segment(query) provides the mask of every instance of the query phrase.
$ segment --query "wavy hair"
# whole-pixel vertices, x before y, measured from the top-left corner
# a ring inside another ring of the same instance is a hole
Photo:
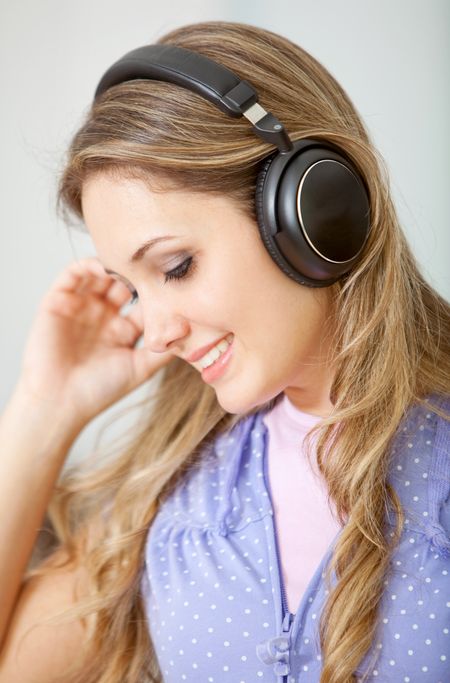
[[[373,642],[389,559],[402,529],[402,510],[397,496],[387,483],[390,443],[409,405],[449,391],[450,306],[424,281],[402,233],[392,201],[387,171],[347,93],[318,61],[292,41],[256,26],[213,20],[177,28],[156,41],[192,49],[224,64],[256,87],[263,107],[281,119],[292,139],[313,138],[329,140],[341,147],[365,179],[371,202],[371,231],[360,262],[349,275],[333,286],[336,319],[333,333],[336,373],[332,390],[333,414],[321,423],[316,458],[343,527],[329,567],[337,575],[321,616],[320,633],[323,661],[320,683],[348,683],[355,680],[354,673]],[[242,417],[226,413],[219,405],[213,390],[202,382],[198,372],[178,358],[158,373],[158,381],[120,453],[101,464],[86,464],[68,470],[55,489],[49,511],[66,562],[82,564],[89,578],[89,589],[65,617],[86,617],[88,644],[81,671],[73,671],[71,681],[83,683],[141,683],[162,680],[146,623],[140,588],[146,536],[159,506],[207,445]],[[67,221],[72,215],[82,220],[81,193],[84,181],[95,173],[108,173],[162,183],[166,188],[228,196],[256,221],[254,198],[257,175],[262,161],[274,148],[256,137],[246,119],[230,119],[198,94],[167,82],[139,80],[115,85],[94,102],[71,143],[59,181],[58,205]],[[387,539],[383,531],[388,503],[399,513],[395,537]],[[58,570],[53,556],[29,572],[29,576]]]

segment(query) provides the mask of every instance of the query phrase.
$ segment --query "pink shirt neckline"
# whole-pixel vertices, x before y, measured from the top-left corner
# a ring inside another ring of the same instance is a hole
[[[269,432],[267,469],[276,526],[281,566],[289,609],[294,613],[311,578],[340,527],[329,506],[326,485],[318,469],[314,456],[315,434],[311,438],[312,456],[310,461],[307,454],[304,441],[306,434],[324,418],[300,411],[284,393],[262,419]]]
[[[292,402],[284,392],[282,397],[277,405],[285,414],[287,418],[294,421],[296,425],[306,428],[308,431],[320,422],[324,417],[302,411],[296,406]]]

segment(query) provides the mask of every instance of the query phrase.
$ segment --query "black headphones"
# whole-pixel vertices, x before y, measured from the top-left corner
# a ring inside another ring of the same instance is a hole
[[[271,257],[284,273],[302,285],[321,287],[331,285],[350,270],[357,261],[369,233],[370,221],[370,204],[365,184],[352,163],[339,148],[327,141],[308,139],[292,141],[280,121],[258,104],[258,94],[250,84],[222,65],[196,52],[171,45],[148,45],[129,52],[111,66],[102,77],[95,92],[95,99],[109,88],[122,82],[138,79],[162,80],[180,85],[201,95],[231,117],[245,116],[251,123],[256,135],[277,147],[278,151],[263,160],[256,184],[255,206],[261,238]]]

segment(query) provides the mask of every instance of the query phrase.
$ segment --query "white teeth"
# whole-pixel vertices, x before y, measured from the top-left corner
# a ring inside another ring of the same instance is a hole
[[[214,347],[203,356],[199,361],[201,368],[204,369],[208,367],[214,363],[224,351],[228,348],[231,343],[233,339],[233,335],[231,334],[222,340]]]
[[[229,344],[226,340],[222,340],[217,346],[216,348],[221,352],[225,351],[228,348]]]

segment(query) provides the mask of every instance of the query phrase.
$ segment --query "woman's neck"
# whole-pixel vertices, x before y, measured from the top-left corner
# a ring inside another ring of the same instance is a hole
[[[322,417],[326,417],[330,415],[334,407],[330,398],[332,385],[334,378],[334,371],[329,367],[323,366],[320,372],[314,372],[311,381],[306,382],[301,385],[295,385],[289,386],[284,389],[284,393],[294,406],[303,412]]]

